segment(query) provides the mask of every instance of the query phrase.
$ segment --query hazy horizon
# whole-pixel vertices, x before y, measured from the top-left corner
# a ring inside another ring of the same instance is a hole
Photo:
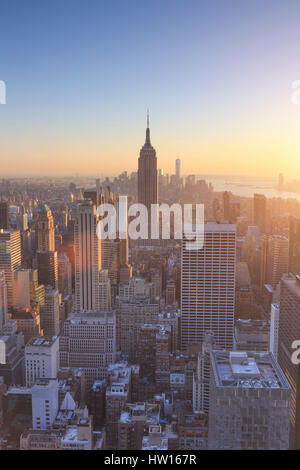
[[[123,170],[136,171],[139,151],[145,140],[146,108],[150,108],[151,141],[157,152],[158,166],[168,173],[173,172],[175,157],[182,159],[182,172],[186,174],[225,174],[264,176],[281,173],[295,178],[300,177],[299,143],[300,107],[291,104],[291,84],[300,78],[300,68],[296,61],[300,51],[300,4],[296,1],[283,2],[269,0],[237,3],[231,0],[221,3],[216,0],[208,3],[191,0],[187,2],[153,0],[150,4],[139,1],[104,3],[91,0],[86,4],[77,0],[52,3],[16,0],[13,7],[10,2],[2,2],[0,40],[4,46],[0,51],[0,79],[6,82],[7,96],[6,104],[0,106],[1,149],[0,162],[3,174],[33,174],[102,173],[117,174]]]

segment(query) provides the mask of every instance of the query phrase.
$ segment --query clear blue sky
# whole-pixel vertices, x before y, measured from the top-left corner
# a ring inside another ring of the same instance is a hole
[[[0,0],[0,78],[7,84],[7,104],[0,107],[0,162],[3,173],[93,173],[118,172],[135,169],[139,150],[143,142],[147,106],[149,107],[153,143],[157,150],[160,166],[170,172],[178,152],[183,161],[183,169],[190,173],[227,173],[273,174],[280,171],[294,172],[292,159],[288,167],[280,168],[280,160],[284,155],[288,130],[284,129],[285,141],[279,139],[278,132],[288,120],[290,83],[300,77],[300,0],[222,0],[218,1],[136,0],[101,1],[89,0]],[[261,164],[264,154],[270,163],[276,161],[276,168],[269,171]],[[254,160],[247,166],[239,160],[244,148],[248,159]],[[261,147],[262,155],[256,155]],[[300,106],[297,111],[300,118]]]

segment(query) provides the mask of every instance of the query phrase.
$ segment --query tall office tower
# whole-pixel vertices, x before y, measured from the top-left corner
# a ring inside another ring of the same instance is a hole
[[[4,271],[0,271],[0,335],[2,330],[2,329],[5,324],[7,321],[8,306],[7,297],[7,288]]]
[[[41,308],[44,304],[45,298],[45,289],[44,285],[39,285],[38,280],[38,271],[37,269],[33,269],[30,273],[30,298],[31,304],[35,307]]]
[[[278,362],[289,382],[291,387],[291,403],[290,418],[291,426],[290,447],[293,449],[300,449],[300,370],[299,365],[292,362],[292,355],[294,351],[292,348],[292,343],[300,338],[300,277],[291,275],[284,275],[281,281],[280,290],[280,305],[279,328],[278,351]]]
[[[66,253],[59,253],[58,258],[58,289],[61,294],[62,294],[62,298],[64,298],[69,295],[72,295],[72,270],[71,263]]]
[[[211,351],[210,409],[209,414],[209,428],[208,445],[209,449],[230,449],[285,450],[289,448],[289,410],[291,390],[287,380],[271,353],[256,353],[220,351]]]
[[[288,239],[285,237],[277,235],[270,236],[264,236],[262,243],[261,250],[260,273],[260,286],[262,291],[265,284],[270,284],[274,290],[275,289],[283,274],[288,273],[288,265],[289,243]]]
[[[260,287],[261,292],[263,292],[264,286],[268,283],[269,265],[269,239],[270,237],[265,235],[263,238],[261,246],[260,257],[260,275],[259,279]]]
[[[171,327],[158,325],[145,324],[145,325],[140,326],[136,351],[136,360],[140,367],[140,377],[147,378],[147,382],[155,385],[156,392],[160,393],[168,391],[170,387],[170,375]]]
[[[59,293],[57,289],[53,289],[49,286],[46,286],[45,291],[45,301],[44,305],[41,309],[40,317],[41,327],[44,336],[58,336],[60,327],[59,320]]]
[[[115,286],[119,283],[120,275],[120,266],[121,268],[120,260],[121,244],[119,239],[115,240],[112,240],[107,239],[102,241],[101,245],[102,259],[102,268],[108,271],[108,275],[112,285]]]
[[[46,379],[40,379],[36,381],[31,390],[32,394],[32,422],[34,430],[42,430],[51,429],[57,415],[59,407],[58,394],[58,383],[56,379]]]
[[[279,330],[279,322],[280,308],[279,304],[275,303],[273,303],[272,305],[271,303],[270,322],[270,329],[269,348],[270,352],[272,352],[277,362],[278,358],[278,352]]]
[[[57,336],[49,337],[36,337],[31,339],[25,347],[25,378],[27,387],[32,387],[37,380],[43,378],[56,379],[59,367],[59,340]]]
[[[0,201],[0,229],[5,229],[5,230],[9,229],[9,211],[8,202],[4,201]]]
[[[111,286],[110,281],[107,270],[101,270],[99,274],[99,284],[100,294],[99,292],[100,300],[100,309],[103,310],[111,310]]]
[[[37,252],[38,277],[38,281],[39,285],[50,286],[54,289],[58,289],[58,260],[57,251],[51,251],[47,252]]]
[[[193,377],[193,408],[194,412],[201,410],[202,411],[209,412],[210,394],[210,354],[212,350],[216,349],[214,334],[210,330],[205,332],[204,340],[202,346],[202,351],[198,353],[197,368],[196,373]]]
[[[269,258],[268,266],[269,270],[268,277],[268,283],[275,289],[283,274],[288,273],[288,259],[289,243],[287,238],[285,237],[273,235],[269,239]]]
[[[262,194],[254,194],[253,201],[253,223],[260,228],[261,233],[265,233],[266,223],[266,197]]]
[[[175,173],[178,180],[180,179],[181,175],[181,162],[179,158],[177,158],[175,164]]]
[[[158,184],[157,161],[156,152],[154,148],[152,147],[150,139],[149,116],[148,114],[147,119],[146,140],[144,145],[140,151],[140,156],[138,162],[138,202],[145,205],[148,211],[148,237],[150,240],[151,228],[151,204],[158,204]]]
[[[120,268],[120,283],[123,284],[128,284],[130,281],[132,277],[132,266],[128,264],[124,265],[123,264]]]
[[[21,244],[20,231],[8,230],[0,229],[0,271],[4,271],[7,288],[8,309],[9,308],[13,307],[14,289],[14,272],[21,267]]]
[[[78,367],[84,369],[87,391],[91,388],[95,380],[103,380],[106,376],[107,367],[111,364],[115,362],[116,354],[116,319],[114,311],[106,312],[86,312],[68,317],[64,324],[62,333],[60,336],[60,367]]]
[[[55,240],[54,225],[54,221],[52,213],[50,209],[47,205],[44,205],[41,210],[38,217],[36,225],[37,243],[37,251],[45,252],[54,251],[55,249]]]
[[[160,330],[160,326],[156,324],[144,324],[139,327],[137,342],[136,345],[136,363],[140,365],[140,376],[147,379],[150,383],[155,383],[156,359],[156,336]]]
[[[47,205],[44,205],[39,213],[36,225],[37,249],[37,260],[39,284],[47,286],[48,285],[52,286],[53,289],[57,289],[58,285],[58,268],[57,253],[55,250],[55,242],[54,221],[52,213],[50,209]]]
[[[289,225],[289,265],[288,270],[294,274],[300,274],[300,220],[290,216]]]
[[[20,268],[14,272],[14,298],[13,302],[14,308],[19,309],[31,309],[30,294],[30,273],[31,273],[30,269],[24,269]]]
[[[127,265],[128,263],[128,203],[127,196],[118,196],[116,206],[117,220],[117,224],[118,224],[117,228],[118,232],[117,235],[120,240],[120,266]]]
[[[219,199],[215,198],[213,201],[212,213],[214,221],[220,223],[222,219],[222,212],[220,204]]]
[[[139,329],[142,324],[157,324],[158,322],[159,304],[150,303],[148,300],[134,300],[130,301],[121,301],[117,313],[117,336],[118,348],[123,354],[128,355],[130,361],[135,360],[136,347],[139,333]]]
[[[213,331],[217,346],[226,349],[232,349],[233,344],[235,294],[236,241],[236,225],[208,223],[204,225],[204,241],[202,249],[189,249],[186,238],[182,239],[181,260],[181,309],[182,313],[181,328],[181,345],[183,350],[187,350],[190,345],[203,343],[205,331]],[[186,236],[192,237],[192,232]]]
[[[230,193],[227,191],[226,190],[223,194],[223,214],[224,220],[229,222],[230,218]]]
[[[75,310],[79,312],[99,310],[100,306],[99,289],[99,272],[101,269],[101,241],[98,237],[96,232],[98,219],[96,213],[96,206],[89,201],[78,204],[77,211],[77,218],[75,226]]]

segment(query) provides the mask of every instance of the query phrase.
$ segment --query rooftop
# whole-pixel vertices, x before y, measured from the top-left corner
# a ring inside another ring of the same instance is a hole
[[[279,366],[274,359],[271,353],[265,352],[240,352],[218,351],[212,351],[211,358],[215,379],[217,387],[236,388],[253,388],[276,389],[290,389],[289,385],[284,375]]]
[[[55,336],[51,337],[46,336],[44,337],[36,337],[31,339],[27,344],[27,346],[36,347],[49,347],[53,345],[57,339],[59,337]]]

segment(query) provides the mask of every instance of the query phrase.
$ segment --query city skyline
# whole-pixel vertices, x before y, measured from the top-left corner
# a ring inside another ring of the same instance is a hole
[[[99,451],[100,463],[130,466],[159,464],[192,465],[203,463],[204,450],[300,450],[300,77],[300,4],[299,0],[204,1],[154,0],[150,1],[56,0],[1,0],[0,5],[0,397],[0,450],[56,451],[60,450]]]
[[[300,33],[298,26],[300,7],[296,1],[289,2],[289,9],[279,1],[253,2],[237,6],[234,2],[204,4],[190,0],[187,7],[179,2],[153,2],[149,5],[132,1],[129,8],[120,1],[110,5],[90,0],[88,7],[77,1],[69,2],[40,5],[36,2],[16,2],[17,10],[3,4],[1,11],[3,22],[0,39],[5,46],[0,52],[1,78],[7,85],[7,103],[0,106],[1,148],[0,160],[3,175],[54,175],[103,173],[118,174],[120,167],[136,172],[136,155],[140,147],[146,109],[150,107],[152,132],[157,150],[158,166],[169,174],[178,155],[183,160],[182,173],[270,176],[283,172],[288,176],[300,176],[298,132],[300,121],[300,106],[291,104],[292,83],[300,78],[300,71],[295,59],[299,54]]]

